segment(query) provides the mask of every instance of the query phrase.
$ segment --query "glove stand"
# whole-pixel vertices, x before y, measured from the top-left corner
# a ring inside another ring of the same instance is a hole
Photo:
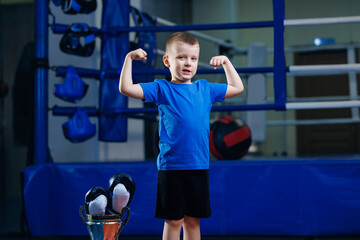
[[[124,207],[121,214],[107,214],[103,216],[98,216],[86,214],[84,216],[85,207],[84,205],[80,207],[79,212],[81,218],[84,224],[86,225],[91,238],[91,240],[118,240],[121,230],[124,228],[128,221],[130,216],[130,210],[128,207]],[[124,221],[121,220],[126,212],[126,216]]]

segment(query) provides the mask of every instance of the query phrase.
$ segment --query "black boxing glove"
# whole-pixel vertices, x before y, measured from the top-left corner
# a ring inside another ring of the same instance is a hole
[[[87,214],[94,215],[105,215],[106,209],[109,206],[111,206],[111,198],[110,194],[108,190],[100,186],[94,186],[86,193],[85,198],[85,210]]]
[[[116,211],[117,213],[121,213],[123,207],[128,207],[130,204],[132,200],[135,190],[135,183],[131,177],[130,175],[123,173],[119,173],[112,176],[109,181],[109,191],[113,193],[112,202],[112,210]]]

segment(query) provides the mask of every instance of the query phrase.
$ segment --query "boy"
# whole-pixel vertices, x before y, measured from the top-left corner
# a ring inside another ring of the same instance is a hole
[[[244,89],[241,79],[231,63],[226,56],[215,56],[210,61],[210,65],[216,69],[220,65],[224,68],[227,81],[227,84],[210,83],[204,80],[191,81],[197,70],[200,47],[198,41],[189,33],[179,32],[171,35],[166,44],[166,52],[163,58],[163,64],[171,70],[171,82],[162,79],[158,79],[150,83],[133,84],[132,77],[132,60],[146,60],[146,52],[140,49],[129,52],[126,56],[120,78],[119,87],[120,92],[127,96],[140,99],[157,104],[160,118],[159,127],[159,133],[160,139],[159,144],[160,152],[157,159],[158,173],[157,200],[155,217],[165,219],[163,234],[163,239],[180,239],[181,228],[183,227],[184,240],[200,239],[200,218],[210,217],[209,184],[208,176],[209,160],[209,118],[212,104],[241,93]]]

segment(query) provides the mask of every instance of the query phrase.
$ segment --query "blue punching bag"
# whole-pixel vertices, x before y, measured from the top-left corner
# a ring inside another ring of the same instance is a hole
[[[128,106],[128,98],[119,92],[119,76],[107,76],[105,73],[100,81],[99,94],[99,106],[100,110],[99,121],[99,140],[109,142],[123,142],[127,140],[127,116],[119,114],[109,114],[107,113],[117,109],[126,109]],[[121,69],[126,55],[129,51],[129,34],[125,32],[116,37],[105,35],[102,36],[101,47],[101,70],[104,71],[117,69]],[[129,27],[129,0],[116,0],[118,1],[103,0],[102,25],[103,28],[122,27]]]

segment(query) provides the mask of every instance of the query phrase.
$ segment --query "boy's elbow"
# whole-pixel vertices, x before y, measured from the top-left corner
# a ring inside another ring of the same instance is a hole
[[[240,80],[237,85],[238,86],[236,86],[238,90],[238,94],[242,93],[244,90],[244,85],[241,80],[240,78]]]
[[[244,86],[245,85],[241,84],[237,86],[234,86],[234,94],[237,95],[243,92],[244,90]]]
[[[244,90],[243,86],[242,88],[237,88],[234,92],[234,96],[241,94]]]
[[[227,91],[225,95],[225,98],[230,98],[235,96],[238,95],[244,91],[244,86],[236,86],[228,85],[228,87]]]
[[[238,90],[239,90],[239,93],[238,94],[242,93],[244,90],[244,85],[241,85]]]
[[[119,86],[119,92],[122,94],[124,94],[124,90],[123,87]]]
[[[121,86],[119,86],[119,92],[124,95],[127,96],[128,91],[127,91],[125,87]]]
[[[120,93],[128,97],[130,97],[130,95],[129,91],[127,91],[123,89],[119,91],[121,92]]]

